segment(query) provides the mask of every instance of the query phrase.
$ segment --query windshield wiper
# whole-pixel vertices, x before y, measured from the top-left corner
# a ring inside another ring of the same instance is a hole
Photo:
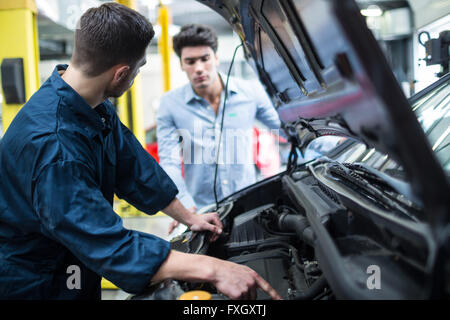
[[[408,218],[414,221],[419,221],[417,217],[419,210],[417,204],[407,198],[405,193],[410,194],[410,190],[406,187],[403,182],[390,177],[363,164],[342,164],[332,161],[328,168],[330,173],[335,177],[340,179],[340,181],[357,192],[362,193],[376,205],[382,209],[392,211]],[[412,211],[417,214],[411,214]]]
[[[365,178],[370,180],[379,185],[385,190],[387,189],[393,189],[396,195],[395,200],[402,202],[409,207],[423,207],[420,201],[413,193],[410,184],[403,181],[395,178],[387,174],[373,168],[363,163],[344,163],[344,166],[354,171]]]

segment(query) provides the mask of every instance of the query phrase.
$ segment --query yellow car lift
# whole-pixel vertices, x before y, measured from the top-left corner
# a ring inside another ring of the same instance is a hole
[[[135,79],[132,87],[124,94],[118,99],[117,108],[118,106],[118,113],[121,120],[134,134],[142,145],[145,145],[145,133],[142,120],[143,118],[143,114],[141,96],[141,78],[139,74]],[[135,0],[116,0],[116,2],[134,9],[135,7]]]
[[[169,32],[169,27],[171,24],[171,17],[169,8],[167,6],[163,5],[161,0],[159,0],[158,17],[158,22],[161,27],[161,35],[158,44],[159,52],[162,58],[162,62],[163,90],[165,93],[171,89],[170,60],[172,49],[172,43]]]
[[[38,89],[40,85],[38,68],[39,60],[38,34],[37,31],[37,8],[34,0],[0,0],[0,63],[9,58],[19,58],[23,59],[24,73],[25,95],[27,101]],[[2,119],[3,129],[5,132],[15,116],[24,104],[7,104],[5,100],[2,103]],[[2,96],[5,96],[2,88]]]

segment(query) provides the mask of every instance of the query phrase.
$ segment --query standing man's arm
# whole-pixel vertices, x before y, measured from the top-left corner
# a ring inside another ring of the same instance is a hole
[[[255,81],[256,82],[252,82],[253,87],[252,90],[254,98],[257,104],[257,108],[256,119],[260,121],[270,129],[280,129],[281,125],[281,122],[278,114],[270,99],[264,89],[260,83]]]
[[[161,166],[175,183],[179,191],[178,198],[185,207],[190,209],[195,212],[195,203],[188,191],[183,177],[181,168],[180,139],[180,131],[175,124],[172,114],[173,107],[168,100],[163,97],[157,112],[157,132],[158,154]]]

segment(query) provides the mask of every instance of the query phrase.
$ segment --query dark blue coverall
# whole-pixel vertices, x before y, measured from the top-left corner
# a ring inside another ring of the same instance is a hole
[[[178,191],[174,183],[151,156],[144,150],[131,132],[120,122],[111,103],[106,101],[93,109],[57,73],[68,66],[58,65],[50,77],[17,114],[0,143],[0,299],[101,299],[100,281],[102,276],[129,293],[137,293],[144,290],[169,253],[170,247],[168,242],[153,235],[126,229],[112,207],[114,193],[148,214],[153,214],[166,207],[175,197]],[[78,267],[81,282],[79,288],[70,285],[70,279],[75,273],[70,266]]]

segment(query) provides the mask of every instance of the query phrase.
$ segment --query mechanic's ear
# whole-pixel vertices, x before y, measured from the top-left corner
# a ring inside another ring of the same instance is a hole
[[[115,72],[114,75],[114,80],[115,82],[119,82],[123,79],[126,78],[130,70],[130,67],[127,65],[123,65],[119,67],[118,67]]]

